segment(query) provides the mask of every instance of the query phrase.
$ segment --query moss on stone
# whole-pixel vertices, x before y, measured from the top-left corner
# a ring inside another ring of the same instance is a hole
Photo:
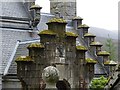
[[[66,36],[74,37],[78,37],[78,35],[72,32],[66,32]]]
[[[86,62],[89,63],[97,63],[97,61],[92,59],[93,58],[86,58]]]
[[[78,28],[86,28],[84,27],[89,28],[89,26],[85,24],[81,24],[83,25],[79,25]]]
[[[49,19],[48,23],[54,23],[52,22],[56,23],[54,22],[59,23],[67,23],[65,19],[59,18],[54,18],[50,20]]]
[[[40,43],[33,43],[29,45],[28,48],[45,48],[43,47],[45,46]]]
[[[99,56],[109,56],[111,54],[109,52],[105,51],[101,51],[96,54]]]
[[[40,6],[36,4],[37,5],[33,5],[29,8],[32,9],[41,9],[41,7]]]
[[[93,42],[89,45],[94,46],[101,46],[103,45],[99,42]]]
[[[86,37],[96,37],[96,36],[90,33],[87,33],[83,36]]]
[[[75,47],[77,48],[75,49],[80,50],[85,50],[86,52],[87,48],[84,46],[80,45]]]
[[[17,61],[29,62],[33,61],[31,57],[29,56],[20,56],[14,61],[19,62]]]
[[[56,35],[56,33],[51,30],[44,30],[40,32],[39,31],[39,35]]]
[[[106,65],[117,65],[117,64],[115,61],[111,61],[109,60],[103,63]]]
[[[73,20],[80,20],[78,19],[82,20],[84,19],[79,16],[76,17],[74,17]]]

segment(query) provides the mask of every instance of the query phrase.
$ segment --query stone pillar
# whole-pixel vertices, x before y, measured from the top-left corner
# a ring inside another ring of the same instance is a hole
[[[97,62],[98,61],[91,59],[93,58],[86,58],[86,74],[87,72],[86,77],[87,83],[90,83],[94,76],[94,66]]]
[[[80,36],[83,38],[85,37],[83,36],[87,33],[88,33],[89,26],[85,24],[80,25],[78,27]]]
[[[85,79],[86,77],[86,71],[85,67],[86,69],[85,64],[86,64],[85,57],[85,52],[88,50],[83,46],[77,46],[76,49],[77,49],[76,52],[76,61],[73,63],[75,63],[74,70],[74,84],[76,85],[75,88],[83,88],[83,90],[86,88],[83,86],[87,86],[85,85],[86,81]]]
[[[2,72],[3,74],[2,69],[2,62],[3,62],[2,58],[0,58],[0,90],[2,90]],[[3,57],[2,56],[2,48],[3,50],[2,45],[2,29],[1,31],[2,27],[0,30],[0,57]],[[0,7],[1,9],[1,5]]]
[[[82,20],[84,20],[80,17],[74,17],[72,20],[73,26],[75,30],[77,30],[79,25],[83,24],[82,23]]]
[[[74,62],[76,61],[75,57],[76,59],[75,55],[76,57],[76,41],[77,35],[71,32],[66,32],[66,46],[65,44],[66,48],[66,53],[65,57],[66,55],[66,60],[65,61],[66,65],[65,68],[66,72],[65,73],[67,74],[65,74],[67,78],[67,81],[68,79],[70,83],[72,88],[76,88],[74,87],[75,85],[74,80],[73,80],[75,76],[74,73],[76,69],[75,70],[75,66]]]
[[[112,61],[107,61],[104,63],[105,67],[106,67],[110,68],[108,69],[109,73],[108,71],[109,75],[110,76],[111,76],[115,73],[116,69],[117,62],[116,64],[116,62],[111,60]]]
[[[41,16],[40,11],[40,10],[43,8],[38,5],[32,5],[30,8],[30,13],[32,17],[32,26],[35,27],[36,27],[40,20],[40,14]]]
[[[89,45],[96,40],[95,39],[96,36],[92,34],[88,33],[87,32],[84,36],[84,39],[87,44],[87,46],[91,46]]]
[[[35,5],[35,0],[24,0],[24,2],[28,11],[29,11],[29,10],[32,5]]]
[[[101,51],[102,44],[99,42],[92,42],[90,45],[90,49],[93,55],[97,55],[97,53]],[[93,50],[93,48],[94,48],[94,49]]]
[[[110,59],[109,58],[110,53],[106,51],[101,51],[97,53],[97,56],[102,56],[103,58],[103,64]]]
[[[76,16],[76,0],[50,0],[50,13],[55,15],[57,13],[55,12],[59,12],[61,17],[63,17],[65,19],[71,19]],[[56,11],[56,10],[57,10],[57,11]]]
[[[0,74],[0,90],[2,90],[2,74]]]

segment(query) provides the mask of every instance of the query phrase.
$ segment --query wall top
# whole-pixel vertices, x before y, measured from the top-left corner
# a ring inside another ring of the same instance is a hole
[[[59,18],[54,18],[50,20],[49,19],[48,23],[67,23],[65,19]]]

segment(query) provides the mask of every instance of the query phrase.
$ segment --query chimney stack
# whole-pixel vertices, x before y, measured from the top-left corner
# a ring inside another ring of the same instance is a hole
[[[78,26],[80,36],[83,38],[86,33],[88,33],[89,26],[86,25],[86,24],[82,24]]]
[[[83,18],[82,20],[82,18],[78,16],[79,17],[74,17],[72,20],[74,29],[77,30],[79,25],[83,24],[82,23]]]
[[[110,59],[109,58],[110,53],[106,51],[101,51],[97,53],[97,56],[99,56],[103,57],[103,64]]]
[[[94,50],[90,50],[96,55],[97,55],[97,53],[101,51],[102,44],[99,42],[91,42],[90,47],[96,48]]]
[[[88,47],[93,41],[94,43],[95,39],[96,36],[90,33],[87,33],[84,35],[84,39],[87,44]]]

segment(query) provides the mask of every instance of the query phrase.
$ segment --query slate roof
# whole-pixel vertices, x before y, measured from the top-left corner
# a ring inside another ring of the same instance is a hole
[[[28,25],[29,24],[21,24],[23,25],[19,24],[20,23],[12,25],[9,25],[13,23],[10,22],[6,24],[6,22],[2,22],[2,24],[4,24],[1,28],[0,26],[2,37],[1,36],[2,40],[2,47],[3,47],[1,51],[2,51],[2,61],[1,59],[2,63],[2,67],[0,69],[2,68],[2,73],[4,73],[6,66],[7,66],[10,59],[12,55],[12,54],[14,51],[16,44],[16,43],[18,40],[21,41],[26,41],[30,40],[39,39],[39,36],[36,34],[38,34],[37,32],[39,31],[31,31],[33,30],[29,28]],[[39,30],[42,30],[47,28],[46,23],[49,19],[53,17],[54,16],[46,13],[43,13],[41,17],[41,21],[38,25]],[[24,28],[22,29],[17,26],[21,25],[20,27],[22,27]],[[15,70],[9,69],[11,70],[10,73]],[[11,27],[5,27],[3,26],[8,26],[8,25]],[[20,20],[14,20],[18,22]],[[11,26],[15,27],[17,28],[12,28]],[[5,20],[4,18],[1,20]],[[28,27],[24,27],[25,25]],[[19,45],[18,49],[20,47]]]
[[[16,3],[15,0],[14,1],[13,3],[11,0],[5,0],[0,2],[0,6],[2,6],[2,9],[0,9],[0,13],[1,11],[0,16],[9,16],[23,18],[28,18],[28,14],[26,12],[22,2],[19,1],[19,4],[16,0]]]
[[[17,57],[21,56],[25,56],[29,55],[29,53],[27,47],[29,44],[30,46],[30,43],[40,42],[39,39],[37,40],[31,40],[31,42],[29,41],[20,42],[20,43],[17,49],[14,57],[12,62],[8,71],[8,74],[16,74],[17,72],[16,68],[17,70],[17,63],[15,61]]]

